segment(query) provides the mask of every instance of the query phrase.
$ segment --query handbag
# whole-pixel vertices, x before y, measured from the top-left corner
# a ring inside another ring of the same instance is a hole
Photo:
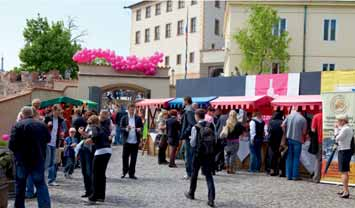
[[[311,132],[313,131],[309,132],[309,135],[311,139],[310,142],[311,140],[310,145],[308,151],[309,153],[314,154],[314,155],[318,153],[319,147],[318,138],[318,134],[315,132]]]

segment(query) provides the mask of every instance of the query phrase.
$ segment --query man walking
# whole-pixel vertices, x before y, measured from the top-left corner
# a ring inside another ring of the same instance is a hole
[[[186,174],[183,179],[189,180],[191,178],[192,172],[192,152],[190,144],[191,129],[196,123],[194,116],[194,111],[192,107],[192,98],[190,97],[185,97],[184,100],[184,105],[185,107],[182,119],[181,140],[185,140],[185,158]]]
[[[141,140],[143,124],[141,118],[135,114],[135,104],[130,104],[128,108],[128,115],[124,116],[121,121],[120,127],[122,132],[123,144],[123,152],[122,156],[123,164],[123,172],[121,178],[124,179],[128,172],[130,179],[138,179],[135,175],[135,169],[138,152],[139,145]],[[130,163],[129,161],[130,158]]]
[[[61,117],[60,119],[61,109],[60,105],[54,105],[52,108],[52,115],[45,118],[45,122],[47,125],[51,134],[51,139],[49,143],[48,144],[47,160],[48,164],[48,185],[51,186],[59,186],[56,182],[57,171],[56,158],[56,151],[60,144],[60,138],[63,137],[62,132],[62,126],[64,121]]]
[[[44,174],[45,170],[45,163],[47,143],[50,141],[50,135],[46,126],[40,121],[33,119],[33,111],[32,107],[24,107],[21,111],[23,120],[20,121],[12,128],[11,137],[9,144],[9,149],[13,151],[15,156],[16,174],[16,191],[15,208],[25,208],[25,199],[26,179],[30,174],[36,187],[38,196],[38,207],[45,208],[50,208],[50,198],[47,186],[45,182]]]
[[[189,199],[193,200],[197,185],[198,174],[201,167],[202,167],[202,172],[206,178],[208,189],[208,206],[214,207],[215,194],[215,190],[212,172],[214,168],[214,154],[215,136],[214,129],[213,125],[205,121],[205,111],[202,109],[198,109],[195,114],[195,118],[197,123],[192,129],[191,135],[191,139],[190,143],[193,150],[193,161],[192,159],[193,169],[192,174],[190,182],[190,190],[184,194]]]
[[[305,118],[301,114],[302,108],[298,107],[297,111],[293,111],[284,121],[282,125],[284,132],[286,135],[288,146],[288,153],[286,161],[286,175],[289,180],[299,180],[299,169],[300,157],[302,148],[302,144],[307,131],[307,123]]]

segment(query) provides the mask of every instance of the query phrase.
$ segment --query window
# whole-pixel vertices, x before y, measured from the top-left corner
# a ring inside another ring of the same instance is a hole
[[[157,3],[159,4],[156,4],[155,9],[155,15],[157,16],[161,14],[161,3]]]
[[[169,56],[165,56],[165,66],[169,66],[170,65],[170,61]]]
[[[215,43],[211,44],[211,49],[215,49],[215,44],[213,44]]]
[[[183,33],[183,20],[179,20],[181,21],[178,21],[177,28],[177,35],[183,35],[184,31]]]
[[[185,7],[185,3],[184,0],[179,0],[178,3],[178,8],[180,9]]]
[[[138,9],[136,12],[136,21],[140,21],[141,19],[141,9]]]
[[[140,31],[136,31],[135,38],[135,44],[140,44],[140,40],[141,32]]]
[[[191,5],[196,5],[197,4],[197,0],[191,0]]]
[[[322,71],[334,71],[335,69],[335,64],[323,64],[322,67]]]
[[[220,35],[220,23],[218,19],[215,19],[215,26],[214,24],[215,28],[214,26],[215,35]]]
[[[156,26],[154,29],[154,39],[156,40],[160,40],[160,26]]]
[[[216,8],[220,8],[220,1],[219,0],[215,0],[215,6]]]
[[[171,36],[171,23],[167,24],[166,23],[165,30],[165,38],[170,38]]]
[[[192,33],[196,32],[196,19],[197,21],[196,17],[192,17],[194,18],[191,18],[190,23],[190,32]]]
[[[167,3],[166,8],[166,12],[171,12],[172,10],[172,4],[173,4],[172,0],[168,0]]]
[[[335,41],[336,37],[336,20],[334,19],[325,19],[324,21],[323,28],[324,26],[323,31],[324,31],[323,38],[326,41]]]
[[[271,70],[272,74],[276,74],[280,73],[280,64],[278,63],[272,63],[272,69]]]
[[[146,44],[148,42],[150,42],[150,29],[148,28],[149,29],[145,29],[145,40]]]
[[[146,7],[146,15],[145,16],[146,18],[150,18],[151,16],[151,6],[147,6],[149,7]]]
[[[281,18],[278,23],[277,25],[274,25],[273,30],[273,35],[279,36],[284,32],[287,30],[287,20],[285,18]]]
[[[180,65],[181,63],[181,54],[178,54],[176,60],[176,65]]]
[[[190,63],[194,63],[194,57],[195,59],[194,54],[194,52],[190,52],[189,57],[189,61]]]

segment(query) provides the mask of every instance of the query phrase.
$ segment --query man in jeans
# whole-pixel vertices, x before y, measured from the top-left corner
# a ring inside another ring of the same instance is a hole
[[[189,180],[191,178],[192,172],[192,157],[193,157],[191,148],[190,143],[191,130],[192,128],[196,123],[194,115],[194,110],[192,107],[192,98],[190,97],[185,97],[184,100],[184,107],[185,105],[184,112],[182,118],[182,119],[181,140],[185,140],[185,158],[186,174],[183,179]]]
[[[312,122],[311,128],[313,133],[314,132],[317,133],[318,139],[318,152],[315,154],[316,158],[313,179],[312,177],[313,182],[318,183],[320,182],[321,174],[322,153],[322,144],[323,136],[322,113],[318,113],[313,117]]]
[[[50,208],[50,198],[44,175],[45,169],[45,163],[47,143],[50,141],[50,135],[46,126],[40,121],[33,119],[33,111],[32,107],[24,107],[21,112],[23,120],[19,121],[12,129],[11,134],[11,138],[9,144],[9,149],[13,151],[15,156],[16,174],[16,191],[15,208],[25,208],[25,198],[26,180],[29,175],[31,175],[33,182],[36,186],[38,198],[38,207],[45,208]]]
[[[48,117],[45,118],[45,122],[47,125],[51,134],[51,139],[49,143],[48,144],[47,159],[48,165],[48,185],[51,186],[59,186],[56,182],[57,171],[56,158],[56,151],[58,146],[59,148],[60,141],[60,137],[63,137],[62,132],[62,126],[64,121],[63,119],[59,117],[61,113],[62,108],[58,105],[54,105],[52,108],[52,115]]]
[[[299,180],[299,169],[300,157],[302,148],[302,144],[307,131],[307,122],[305,118],[301,114],[302,108],[298,107],[297,111],[293,111],[284,121],[282,125],[284,131],[286,135],[288,146],[288,153],[286,163],[286,175],[289,180]]]

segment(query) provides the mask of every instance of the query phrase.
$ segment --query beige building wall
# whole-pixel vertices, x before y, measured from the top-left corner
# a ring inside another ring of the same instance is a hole
[[[271,6],[277,10],[280,17],[285,18],[287,22],[286,29],[289,33],[291,40],[289,47],[290,60],[288,65],[290,72],[301,72],[303,68],[303,49],[305,6],[307,6],[307,28],[306,39],[305,62],[305,71],[321,71],[323,64],[335,64],[335,69],[351,69],[355,68],[355,28],[350,26],[355,19],[355,1],[299,1],[295,0],[289,1],[282,1],[268,0],[261,3]],[[226,57],[225,64],[225,74],[230,76],[234,72],[234,68],[237,67],[242,70],[240,64],[242,60],[242,54],[237,44],[232,36],[242,28],[246,27],[246,23],[249,16],[249,7],[257,1],[229,1],[226,8],[225,21],[225,44],[226,48],[225,53]],[[324,19],[336,19],[336,41],[323,41],[323,23]]]
[[[177,29],[178,21],[183,20],[184,34],[188,11],[189,23],[187,69],[188,73],[187,78],[197,78],[201,77],[201,50],[208,48],[209,50],[214,43],[216,49],[224,46],[224,40],[222,35],[218,36],[214,36],[214,19],[217,18],[220,20],[220,30],[223,34],[223,20],[225,4],[224,1],[220,1],[220,9],[215,8],[214,1],[197,1],[197,4],[191,6],[191,0],[185,0],[185,8],[178,9],[178,0],[172,1],[172,12],[166,12],[167,0],[158,0],[154,1],[144,1],[131,7],[131,30],[130,53],[139,56],[151,56],[155,51],[163,52],[165,56],[169,56],[169,65],[174,71],[174,80],[184,78],[185,70],[185,34],[181,35],[177,35]],[[171,22],[171,38],[165,38],[165,25]],[[190,33],[190,25],[192,17],[196,17],[196,32]],[[160,26],[160,40],[154,40],[154,30],[155,26]],[[144,42],[144,34],[146,28],[150,28],[150,42]],[[161,3],[161,15],[155,16],[155,5]],[[151,18],[145,18],[145,12],[147,6],[151,6]],[[136,31],[140,31],[140,44],[135,44]],[[141,10],[141,20],[136,22],[136,16],[137,10]],[[190,64],[189,55],[192,51],[194,54],[194,62]],[[177,55],[181,54],[181,64],[177,64]],[[168,73],[172,76],[171,72]]]

